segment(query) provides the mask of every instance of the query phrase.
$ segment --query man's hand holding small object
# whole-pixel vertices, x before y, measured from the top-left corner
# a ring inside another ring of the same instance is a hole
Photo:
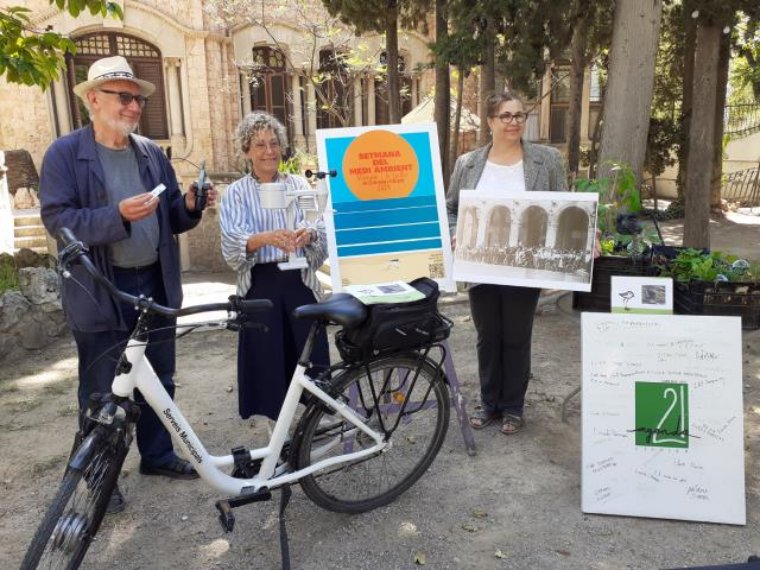
[[[166,186],[162,183],[160,183],[150,192],[153,197],[158,197],[162,192],[166,190]]]

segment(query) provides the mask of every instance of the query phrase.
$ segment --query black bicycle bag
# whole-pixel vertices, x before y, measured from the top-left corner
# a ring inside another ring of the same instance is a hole
[[[387,303],[368,305],[368,318],[359,325],[350,329],[345,327],[336,333],[336,345],[343,360],[349,362],[361,362],[382,354],[416,349],[448,338],[452,324],[450,320],[440,314],[437,307],[439,292],[438,283],[424,276],[409,283],[426,296],[422,299],[404,303]]]

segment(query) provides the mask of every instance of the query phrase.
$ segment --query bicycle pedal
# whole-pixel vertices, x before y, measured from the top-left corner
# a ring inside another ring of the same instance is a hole
[[[217,501],[216,506],[220,513],[218,518],[223,529],[227,534],[233,531],[235,523],[235,517],[231,507],[227,501]]]
[[[255,502],[261,502],[271,500],[272,496],[271,491],[266,487],[249,493],[245,493],[245,488],[240,496],[223,500],[216,501],[216,507],[220,514],[219,517],[220,523],[225,532],[232,532],[235,524],[235,517],[233,511],[234,508]]]

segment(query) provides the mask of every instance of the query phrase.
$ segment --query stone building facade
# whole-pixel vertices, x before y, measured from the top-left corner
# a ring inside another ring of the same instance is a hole
[[[123,20],[83,13],[76,18],[61,12],[44,0],[17,1],[31,10],[34,26],[40,30],[48,27],[72,38],[77,47],[59,78],[48,90],[10,84],[0,77],[0,149],[28,149],[38,167],[51,141],[87,123],[86,113],[71,88],[86,77],[88,66],[98,58],[124,54],[138,75],[155,83],[158,89],[145,108],[139,131],[169,151],[181,182],[188,183],[197,176],[197,166],[202,160],[219,187],[241,175],[245,166],[233,140],[235,127],[244,113],[254,109],[265,109],[285,121],[291,148],[309,156],[315,154],[315,130],[326,127],[383,124],[387,119],[383,78],[377,73],[384,61],[383,40],[375,34],[360,38],[328,16],[320,1],[276,2],[261,0],[245,3],[250,11],[229,14],[220,9],[228,4],[214,0],[119,0],[124,16]],[[409,111],[434,84],[425,37],[415,32],[402,32],[399,39],[403,76],[403,109]],[[200,228],[180,237],[185,269],[224,269],[220,253],[216,212],[209,212]],[[335,58],[350,51],[351,57]],[[330,112],[340,105],[340,113]]]

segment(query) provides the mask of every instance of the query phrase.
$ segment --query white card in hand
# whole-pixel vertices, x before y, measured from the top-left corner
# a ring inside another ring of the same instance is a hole
[[[151,193],[153,197],[158,197],[165,189],[166,191],[166,186],[162,183],[161,183],[155,187],[150,193]]]

